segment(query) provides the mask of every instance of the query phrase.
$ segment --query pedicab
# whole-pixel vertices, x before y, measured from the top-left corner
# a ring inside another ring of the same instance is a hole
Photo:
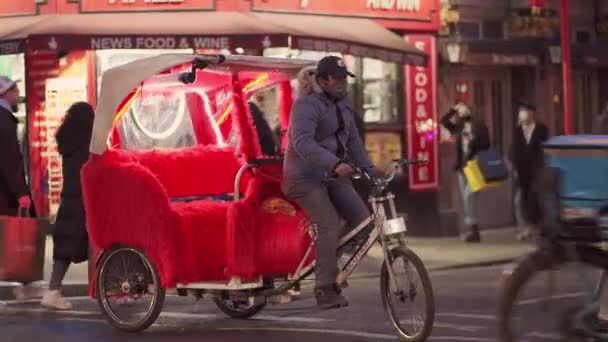
[[[168,288],[180,295],[210,298],[228,316],[241,319],[252,317],[269,304],[287,303],[298,298],[301,281],[313,273],[315,231],[301,209],[283,195],[280,186],[282,171],[282,157],[262,155],[254,120],[247,105],[253,94],[269,87],[281,85],[279,127],[286,129],[292,99],[290,82],[300,70],[313,64],[306,60],[239,56],[170,54],[143,59],[107,71],[103,76],[91,143],[91,157],[82,170],[83,193],[90,239],[97,253],[95,275],[91,282],[91,295],[96,298],[106,319],[118,329],[129,332],[144,331],[159,318]],[[381,240],[386,261],[381,272],[382,297],[391,322],[405,341],[424,341],[430,333],[434,317],[433,293],[429,277],[420,259],[405,246],[405,221],[397,215],[391,194],[385,190],[399,167],[421,162],[400,159],[387,177],[373,178],[362,172],[357,174],[373,183],[375,191],[370,198],[375,214],[340,240],[342,248],[371,223],[375,227],[343,268],[337,281],[346,286],[346,280],[376,241]],[[417,299],[425,306],[420,317],[402,317],[397,308],[398,304],[410,307]],[[392,267],[403,258],[404,267]]]
[[[608,279],[608,254],[603,245],[608,239],[608,135],[576,135],[554,137],[544,144],[545,167],[531,194],[543,215],[538,227],[541,237],[538,250],[521,260],[506,283],[499,306],[499,329],[500,341],[509,342],[522,340],[532,336],[516,330],[517,316],[524,315],[534,316],[529,313],[514,313],[516,309],[529,307],[536,302],[544,305],[545,313],[549,311],[549,300],[559,298],[572,298],[572,294],[566,297],[554,292],[566,284],[559,284],[558,272],[571,269],[575,277],[575,291],[580,291],[568,305],[556,304],[561,306],[557,317],[544,316],[545,320],[555,317],[565,341],[593,340],[604,341],[608,339],[608,333],[603,329],[598,329],[597,317],[605,286]],[[540,288],[543,298],[528,301],[521,295],[534,277],[545,281]],[[547,278],[539,277],[542,273],[548,274]],[[573,264],[577,265],[570,269],[566,266]]]

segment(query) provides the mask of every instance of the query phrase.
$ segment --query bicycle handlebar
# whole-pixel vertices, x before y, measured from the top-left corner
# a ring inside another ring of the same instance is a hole
[[[389,173],[382,177],[375,177],[369,174],[370,173],[366,170],[358,168],[354,170],[353,174],[351,175],[353,179],[365,178],[372,182],[377,192],[382,192],[395,177],[398,169],[415,165],[427,164],[429,160],[419,160],[401,159],[393,160],[393,165]]]

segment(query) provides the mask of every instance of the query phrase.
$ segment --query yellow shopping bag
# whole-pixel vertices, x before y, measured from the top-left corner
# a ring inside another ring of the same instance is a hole
[[[470,160],[464,168],[463,170],[469,186],[472,192],[478,192],[485,189],[497,186],[501,182],[486,182],[484,177],[478,164],[477,160]]]

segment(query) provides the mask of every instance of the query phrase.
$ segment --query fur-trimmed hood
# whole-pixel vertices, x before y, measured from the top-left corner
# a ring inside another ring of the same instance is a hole
[[[316,80],[316,67],[314,66],[304,68],[299,72],[298,77],[298,88],[297,90],[298,96],[305,96],[309,95],[314,92],[320,93],[323,91],[319,85]]]

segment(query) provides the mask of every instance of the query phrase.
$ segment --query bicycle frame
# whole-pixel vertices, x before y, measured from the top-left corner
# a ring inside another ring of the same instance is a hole
[[[390,266],[390,250],[394,247],[386,243],[387,241],[384,229],[387,218],[387,214],[384,208],[383,203],[388,202],[390,210],[391,218],[397,218],[397,214],[394,202],[394,195],[389,192],[386,196],[376,197],[371,196],[369,200],[372,205],[373,214],[357,226],[357,227],[341,238],[338,244],[338,249],[342,248],[371,223],[373,226],[366,241],[358,248],[339,273],[336,282],[338,284],[342,284],[347,280],[370,250],[374,243],[380,240],[383,248],[384,257],[387,262],[390,277],[393,285],[397,286],[393,269]],[[316,234],[294,274],[293,280],[288,288],[298,283],[314,271],[315,263],[314,261],[305,268],[303,267],[305,262],[309,257],[316,245]]]

